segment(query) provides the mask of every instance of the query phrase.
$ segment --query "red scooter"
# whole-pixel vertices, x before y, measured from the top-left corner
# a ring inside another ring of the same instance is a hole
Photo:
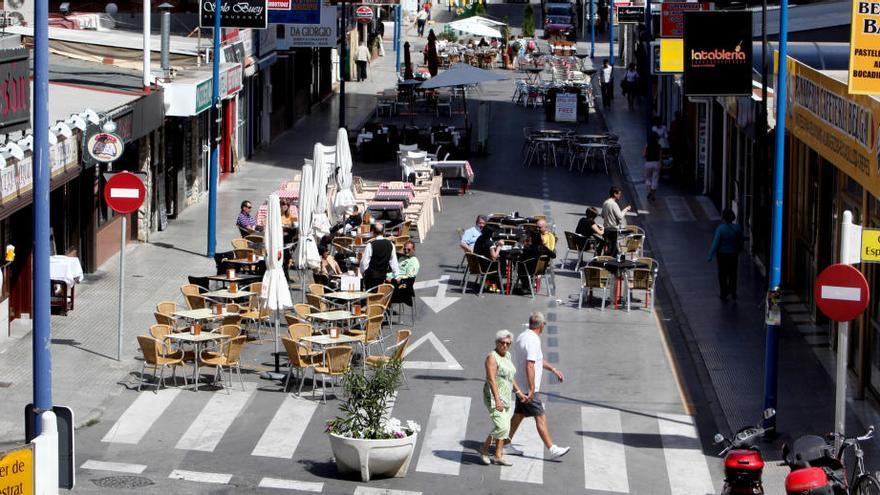
[[[757,425],[742,428],[729,440],[719,433],[714,436],[715,444],[725,444],[725,448],[718,454],[724,456],[725,480],[721,495],[763,495],[762,474],[764,463],[760,450],[756,442],[770,428],[764,429],[761,423]],[[765,420],[775,416],[775,410],[768,408],[762,413]]]

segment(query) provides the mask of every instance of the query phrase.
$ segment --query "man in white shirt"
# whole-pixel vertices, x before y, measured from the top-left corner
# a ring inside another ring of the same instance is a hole
[[[618,245],[617,243],[619,228],[626,226],[625,214],[632,208],[629,205],[621,209],[618,203],[622,195],[620,188],[612,186],[609,192],[609,198],[603,203],[602,212],[604,235],[608,251],[607,255],[616,257],[618,253]]]
[[[385,282],[386,274],[390,273],[396,285],[399,281],[399,275],[400,271],[394,243],[384,238],[384,226],[378,222],[371,227],[375,238],[365,247],[360,263],[360,267],[363,278],[363,286],[365,291]]]
[[[371,56],[370,52],[365,43],[361,42],[358,47],[356,53],[357,77],[357,81],[359,82],[367,79],[367,65],[370,60]]]
[[[541,347],[540,336],[545,326],[545,319],[543,313],[535,311],[529,316],[528,329],[517,336],[514,346],[513,353],[516,369],[515,381],[524,391],[529,390],[526,396],[522,401],[517,395],[513,417],[511,421],[509,439],[511,443],[518,428],[524,417],[535,417],[538,433],[549,452],[549,459],[556,459],[568,453],[571,447],[561,447],[554,444],[548,430],[546,417],[543,405],[536,395],[539,390],[542,376],[542,371],[546,369],[552,373],[562,382],[564,378],[562,372],[543,360],[543,355]],[[504,447],[507,452],[516,455],[523,455],[522,451],[510,443]]]
[[[600,82],[603,105],[604,108],[610,108],[613,97],[613,67],[609,65],[608,59],[604,59],[602,68],[600,70]]]
[[[473,252],[474,247],[476,240],[480,237],[483,228],[487,222],[487,217],[483,215],[478,215],[476,219],[474,227],[472,227],[464,231],[461,240],[460,245],[463,251],[468,252]]]
[[[418,36],[423,38],[425,26],[428,19],[428,13],[425,9],[420,9],[416,16],[417,32]]]

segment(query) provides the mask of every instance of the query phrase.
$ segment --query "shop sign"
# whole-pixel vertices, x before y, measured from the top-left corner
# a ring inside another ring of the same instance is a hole
[[[215,10],[217,2],[220,2],[221,16],[220,23],[222,28],[250,28],[265,29],[268,23],[267,8],[267,0],[199,0],[200,24],[201,28],[210,28],[214,26]]]
[[[220,74],[220,80],[219,93],[222,98],[228,98],[235,95],[242,87],[242,65],[237,63],[228,68]]]
[[[18,161],[16,165],[18,180],[19,193],[22,194],[31,190],[32,186],[32,155],[26,155],[23,159]]]
[[[134,126],[133,118],[134,112],[130,111],[125,114],[114,118],[113,120],[116,126],[115,134],[116,134],[126,143],[131,141],[133,134],[133,124]]]
[[[645,6],[619,6],[615,5],[617,12],[618,23],[643,23],[645,18]]]
[[[294,24],[289,27],[288,34],[290,37],[290,48],[296,48],[307,47],[312,48],[333,47],[337,47],[337,25],[336,8],[332,6],[321,6],[320,23],[316,25],[308,24]]]
[[[209,79],[198,84],[196,88],[195,101],[195,114],[198,114],[210,107],[212,103],[212,80]]]
[[[578,94],[574,93],[557,93],[555,100],[555,122],[577,122],[577,100]]]
[[[8,162],[3,168],[0,168],[0,198],[4,204],[10,202],[18,197],[18,186],[16,165],[12,163]]]
[[[30,84],[29,51],[25,48],[20,49],[0,50],[0,132],[6,133],[30,127]]]
[[[268,0],[268,6],[267,4],[269,10],[287,10],[291,8],[291,0]]]
[[[848,85],[849,93],[854,94],[867,94],[876,95],[880,94],[880,1],[862,0],[852,0],[852,14]]]
[[[618,16],[619,8],[624,7],[632,6],[634,2],[628,1],[614,2],[614,3],[613,20],[613,24],[619,24]]]
[[[689,96],[736,96],[752,94],[752,13],[748,11],[698,11],[684,13],[685,34],[684,39],[684,74],[685,94]]]
[[[65,171],[75,168],[78,164],[78,148],[76,139],[71,137],[59,141],[54,145],[50,147],[49,154],[51,175],[55,176]]]
[[[861,234],[861,262],[871,262],[880,263],[880,229],[867,229],[863,228]]]
[[[684,43],[682,39],[672,38],[661,38],[660,43],[660,73],[681,73],[684,69]]]
[[[14,495],[18,494],[23,495],[34,493],[34,449],[32,443],[23,447],[5,452],[0,453],[0,494],[9,495]]]
[[[688,11],[705,11],[709,10],[709,3],[685,2],[663,2],[661,5],[661,24],[660,37],[684,38],[684,13]]]
[[[880,122],[880,101],[870,96],[849,94],[846,83],[825,75],[789,57],[788,62],[788,87],[787,126],[795,137],[800,140],[876,196],[880,196],[880,171],[878,167],[878,126]]]
[[[87,140],[87,148],[88,152],[93,159],[99,162],[113,162],[119,159],[122,155],[124,151],[124,142],[120,136],[112,133],[101,132],[93,135]]]
[[[286,9],[270,10],[268,14],[270,23],[279,24],[318,24],[321,22],[322,10],[323,9],[320,0],[288,0],[289,5]]]
[[[366,5],[361,5],[356,8],[355,13],[355,17],[358,22],[367,24],[371,22],[373,18],[373,11],[371,7]]]

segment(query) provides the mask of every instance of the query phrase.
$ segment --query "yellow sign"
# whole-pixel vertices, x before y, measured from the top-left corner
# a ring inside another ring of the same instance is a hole
[[[28,445],[25,447],[4,453],[0,453],[0,495],[29,495],[33,494],[34,467],[33,454],[33,445]]]
[[[684,52],[683,39],[671,38],[661,38],[660,43],[660,68],[661,72],[666,72],[681,73],[684,69]]]
[[[788,61],[787,114],[787,130],[866,189],[876,197],[880,197],[880,172],[878,168],[878,126],[880,122],[880,100],[870,96],[848,94],[846,82],[819,72],[789,57]]]
[[[851,94],[880,94],[880,1],[864,0],[853,0],[852,9],[852,15],[848,89]]]
[[[880,230],[876,229],[862,229],[861,252],[861,260],[864,262],[880,262]]]

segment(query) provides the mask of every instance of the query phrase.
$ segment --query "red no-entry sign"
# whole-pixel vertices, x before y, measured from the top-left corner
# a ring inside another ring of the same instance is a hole
[[[358,7],[355,11],[355,16],[358,22],[365,23],[369,23],[373,18],[373,11],[371,7],[364,5]]]
[[[860,315],[867,307],[869,300],[869,286],[864,276],[858,269],[846,264],[835,264],[822,271],[815,282],[815,296],[818,308],[828,317],[835,321],[842,322],[851,321]]]
[[[109,207],[118,213],[127,214],[135,211],[141,206],[145,198],[146,192],[143,182],[138,176],[132,173],[123,171],[115,174],[108,180],[104,188],[104,198]]]

